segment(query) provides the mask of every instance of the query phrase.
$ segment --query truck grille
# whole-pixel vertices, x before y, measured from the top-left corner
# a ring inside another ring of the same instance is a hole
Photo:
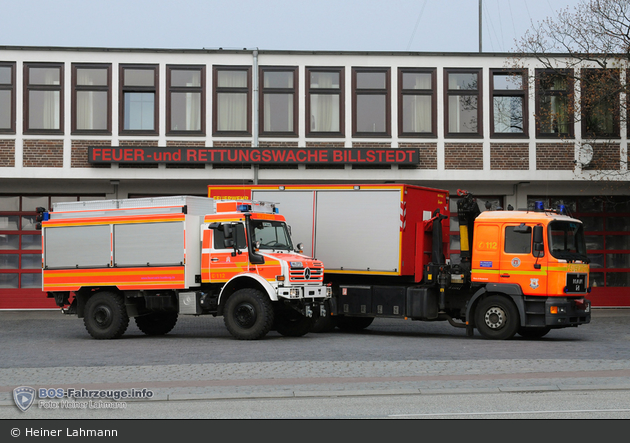
[[[323,267],[321,266],[314,265],[307,267],[303,268],[291,269],[289,273],[290,277],[290,281],[295,282],[319,282],[323,281]]]

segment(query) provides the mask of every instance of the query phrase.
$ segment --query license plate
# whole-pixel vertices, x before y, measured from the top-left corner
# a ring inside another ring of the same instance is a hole
[[[571,274],[567,274],[567,293],[583,293],[587,292],[586,282],[587,278],[587,274],[575,274],[569,273]]]

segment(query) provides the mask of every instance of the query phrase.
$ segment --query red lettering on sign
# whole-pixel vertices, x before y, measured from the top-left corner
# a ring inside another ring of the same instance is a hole
[[[260,151],[256,150],[252,150],[250,154],[250,158],[252,162],[260,162]]]
[[[112,160],[111,155],[111,149],[109,148],[105,148],[107,149],[103,149],[103,154],[102,159],[107,161],[111,161]]]
[[[92,158],[95,159],[99,157],[101,157],[101,148],[94,148],[92,151]]]
[[[342,162],[343,160],[343,153],[342,151],[334,150],[333,153],[333,162]]]
[[[285,155],[284,157],[285,151],[279,150],[274,150],[273,152],[272,150],[273,161],[281,161],[281,162],[285,161]]]
[[[134,152],[134,160],[137,161],[144,161],[144,151],[141,149],[135,149]]]
[[[197,150],[189,149],[187,151],[187,161],[197,161]]]

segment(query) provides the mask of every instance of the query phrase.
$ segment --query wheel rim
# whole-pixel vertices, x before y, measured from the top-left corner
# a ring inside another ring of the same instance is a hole
[[[113,319],[113,314],[111,309],[107,306],[103,305],[100,305],[96,307],[93,317],[95,321],[99,327],[104,328],[108,327],[112,323]]]
[[[506,314],[504,310],[499,307],[495,306],[488,309],[485,314],[484,319],[486,325],[491,329],[496,330],[501,328],[505,326],[506,318]]]
[[[257,316],[254,306],[249,303],[240,303],[236,308],[234,314],[234,318],[236,322],[240,327],[245,328],[250,328],[255,324]]]

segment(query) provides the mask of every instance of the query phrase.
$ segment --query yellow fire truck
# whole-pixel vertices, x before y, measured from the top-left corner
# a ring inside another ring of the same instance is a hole
[[[306,253],[323,261],[326,267],[324,283],[333,285],[333,297],[327,302],[329,315],[316,321],[315,330],[320,331],[336,327],[348,330],[367,328],[375,318],[383,317],[430,321],[448,321],[454,326],[465,328],[468,335],[473,335],[475,327],[484,338],[508,339],[517,334],[527,338],[540,338],[553,329],[573,327],[590,322],[589,268],[582,222],[565,214],[562,208],[549,209],[538,205],[535,210],[502,210],[481,212],[475,199],[470,193],[460,192],[455,220],[460,225],[461,257],[456,261],[449,255],[449,191],[402,184],[306,185],[209,186],[209,195],[229,195],[233,198],[253,198],[276,202],[291,221],[293,236],[305,242]]]

